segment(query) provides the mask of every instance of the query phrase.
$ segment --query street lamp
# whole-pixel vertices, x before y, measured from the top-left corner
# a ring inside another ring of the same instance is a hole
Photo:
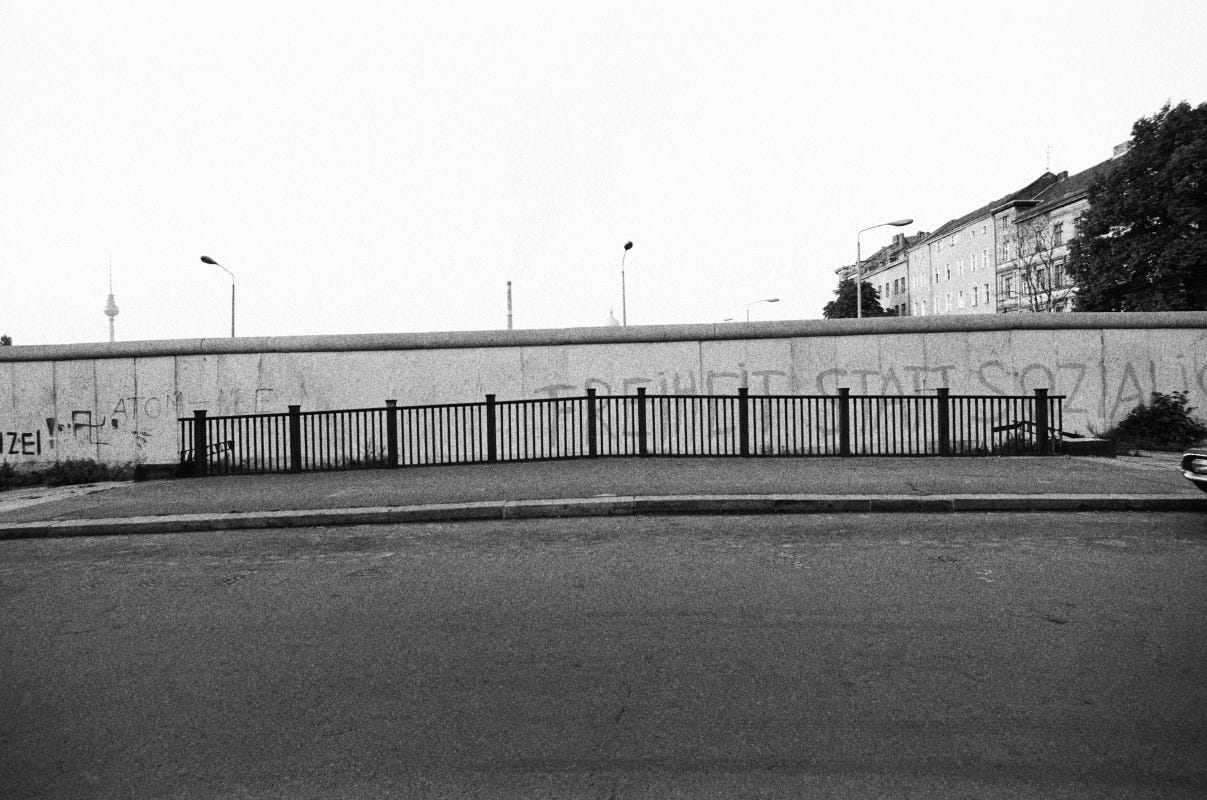
[[[900,227],[912,224],[914,220],[908,218],[884,223],[871,226],[861,230],[857,233],[857,257],[855,265],[856,273],[857,301],[857,318],[862,318],[861,285],[861,258],[859,237],[862,233],[879,227],[892,226]]]
[[[624,264],[627,253],[633,246],[633,241],[627,241],[623,247],[621,271],[622,273],[622,326],[627,326],[627,317],[626,298],[625,279]]]
[[[774,303],[779,302],[779,298],[769,298],[749,302],[746,307],[746,321],[750,323],[750,307],[755,304],[762,303]]]
[[[231,288],[231,337],[235,338],[235,276],[231,271],[206,255],[201,255],[200,260],[204,263],[216,266],[225,271],[230,275],[232,281]]]

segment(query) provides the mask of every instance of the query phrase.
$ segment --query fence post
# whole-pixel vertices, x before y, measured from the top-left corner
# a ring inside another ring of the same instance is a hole
[[[596,392],[596,388],[586,388],[587,418],[588,457],[594,458],[598,456],[597,437],[597,425]]]
[[[739,438],[739,455],[745,457],[750,455],[749,436],[749,400],[748,387],[740,387],[738,390],[738,399],[739,403],[738,414]]]
[[[646,387],[637,387],[638,452],[640,456],[648,456],[647,433],[646,396]]]
[[[193,429],[193,474],[199,477],[205,477],[207,473],[208,456],[207,425],[207,411],[203,409],[194,410]]]
[[[850,389],[845,387],[839,389],[839,406],[838,410],[839,422],[839,455],[843,457],[851,456],[850,439]]]
[[[288,405],[289,423],[290,472],[298,472],[302,471],[302,438],[301,434],[300,405]]]
[[[487,447],[487,462],[497,462],[496,427],[496,394],[486,394],[486,425]]]
[[[1036,429],[1036,443],[1039,455],[1050,455],[1048,399],[1048,388],[1035,388],[1034,393],[1034,401],[1035,405],[1034,418]]]
[[[387,417],[386,422],[387,444],[387,466],[393,468],[398,466],[398,435],[397,412],[397,402],[394,398],[385,401]]]
[[[937,403],[938,447],[940,456],[951,456],[950,430],[950,409],[949,388],[944,387],[936,389]]]

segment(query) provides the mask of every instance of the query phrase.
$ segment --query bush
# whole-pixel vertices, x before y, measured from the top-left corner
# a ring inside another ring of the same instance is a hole
[[[1170,395],[1153,391],[1150,403],[1137,406],[1120,422],[1103,437],[1115,441],[1117,448],[1168,451],[1177,451],[1207,438],[1207,426],[1190,414],[1195,408],[1188,406],[1187,392],[1174,392]]]
[[[67,459],[42,470],[17,470],[7,462],[0,464],[0,489],[34,485],[45,485],[54,486],[112,481],[132,480],[133,472],[131,465],[124,465],[113,467],[88,459]]]
[[[17,471],[9,462],[2,462],[0,466],[0,489],[12,488],[42,483],[41,474],[35,471]]]

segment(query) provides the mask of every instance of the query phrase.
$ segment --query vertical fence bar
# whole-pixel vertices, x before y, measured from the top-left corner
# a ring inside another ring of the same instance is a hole
[[[1034,393],[1034,404],[1035,412],[1034,417],[1036,429],[1036,441],[1038,452],[1041,456],[1050,454],[1049,433],[1049,413],[1047,393],[1048,388],[1035,388]]]
[[[398,433],[397,400],[388,398],[385,402],[386,408],[386,429],[387,443],[386,465],[390,468],[398,467]]]
[[[194,459],[193,470],[198,477],[205,477],[207,473],[208,454],[207,429],[207,411],[203,409],[194,410],[193,435],[193,455]]]
[[[1062,399],[1058,397],[1054,398],[1049,398],[1050,408],[1050,416],[1051,426],[1055,432],[1055,439],[1053,443],[1053,452],[1063,452],[1063,412]]]
[[[939,456],[951,456],[950,429],[950,407],[949,388],[944,387],[936,390],[937,417],[936,422],[938,432]]]
[[[496,394],[486,394],[486,406],[485,404],[486,418],[487,462],[496,462],[498,458],[496,440]]]
[[[851,456],[850,437],[850,388],[839,388],[838,405],[838,417],[839,455],[843,457]]]
[[[739,445],[739,456],[746,457],[750,456],[749,435],[749,392],[748,387],[739,387],[738,392],[738,411]]]
[[[289,437],[290,471],[299,473],[302,469],[302,443],[301,428],[300,405],[288,405],[289,419]]]
[[[638,387],[636,400],[637,406],[638,450],[638,455],[643,456],[648,456],[647,434],[646,391],[645,387]]]

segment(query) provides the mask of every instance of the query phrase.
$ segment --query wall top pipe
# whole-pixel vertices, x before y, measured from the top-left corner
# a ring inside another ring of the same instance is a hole
[[[1207,329],[1207,311],[1166,312],[969,315],[701,324],[408,333],[356,334],[309,336],[186,339],[43,345],[17,345],[0,348],[0,362],[98,360],[118,358],[257,353],[373,351],[661,342],[765,339],[924,333],[977,332],[1024,330]]]

